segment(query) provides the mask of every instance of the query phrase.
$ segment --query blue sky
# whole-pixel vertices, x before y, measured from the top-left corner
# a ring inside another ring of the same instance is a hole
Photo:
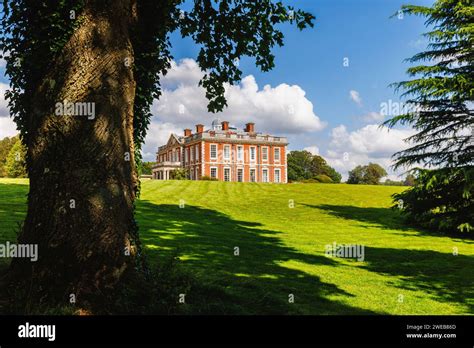
[[[431,6],[432,0],[308,0],[288,1],[284,3],[309,11],[316,16],[315,27],[301,32],[291,25],[281,25],[285,38],[285,46],[275,49],[276,66],[271,72],[263,73],[256,69],[253,58],[243,58],[239,64],[244,77],[251,75],[255,78],[235,91],[234,95],[242,95],[246,85],[256,96],[268,84],[270,89],[264,99],[261,94],[259,101],[252,104],[256,99],[250,99],[247,105],[235,105],[218,116],[241,126],[246,116],[256,122],[257,130],[289,135],[290,149],[308,148],[317,151],[346,176],[350,167],[370,161],[377,161],[389,169],[391,153],[401,147],[400,139],[411,132],[407,129],[386,133],[377,131],[375,126],[381,123],[380,104],[389,100],[398,101],[399,97],[388,84],[408,78],[404,73],[409,65],[403,60],[426,48],[426,42],[420,34],[427,31],[423,18],[409,16],[389,18],[405,3]],[[198,47],[189,39],[183,39],[176,32],[172,36],[173,52],[178,73],[169,76],[163,85],[171,90],[164,100],[156,103],[153,112],[154,116],[144,151],[146,159],[153,160],[154,148],[168,137],[170,131],[180,131],[184,126],[192,127],[200,121],[208,125],[215,115],[204,115],[205,101],[197,97],[194,101],[192,93],[200,93],[196,89],[184,88],[189,84],[197,82],[195,78],[189,79],[186,74],[197,73],[191,63],[180,68],[183,59],[196,57]],[[281,100],[287,93],[300,95],[291,101],[296,107],[296,113],[285,116],[275,116],[274,121],[278,126],[272,126],[271,109],[261,103],[271,103],[272,96]],[[189,116],[176,115],[174,107],[165,103],[183,104]],[[291,124],[299,117],[298,111],[305,109],[300,125],[312,125],[306,130]],[[346,68],[343,63],[346,57],[350,63]],[[7,84],[7,80],[2,76],[0,81]],[[2,127],[9,127],[0,119]],[[257,128],[260,124],[268,129]],[[236,116],[240,111],[246,115]],[[4,68],[0,66],[0,76]],[[0,100],[0,115],[2,110],[2,105]]]
[[[380,124],[382,120],[367,120],[367,115],[380,112],[381,104],[390,100],[400,101],[399,97],[389,85],[407,78],[405,71],[410,65],[403,61],[426,47],[427,42],[421,35],[427,31],[423,18],[408,16],[390,18],[393,14],[397,14],[401,6],[406,3],[430,6],[434,1],[426,0],[413,0],[409,1],[391,0],[300,0],[284,2],[316,15],[315,27],[301,32],[293,26],[285,25],[281,27],[285,35],[285,46],[274,50],[276,57],[276,66],[271,72],[263,73],[255,67],[253,58],[244,58],[239,62],[244,76],[253,75],[260,89],[267,84],[274,87],[283,83],[298,86],[306,93],[305,97],[312,103],[314,112],[326,126],[321,130],[293,134],[289,132],[290,149],[318,148],[319,152],[342,171],[346,173],[351,166],[372,160],[377,161],[389,169],[390,155],[401,148],[399,139],[410,134],[408,130],[398,133],[393,131],[379,136],[386,139],[385,143],[379,144],[382,149],[373,148],[367,149],[367,155],[354,154],[354,161],[338,161],[337,157],[347,152],[351,154],[354,146],[359,148],[354,152],[364,152],[364,136],[369,143],[375,127],[366,128],[371,125]],[[198,49],[190,39],[182,39],[179,34],[174,34],[172,38],[173,48],[172,52],[176,60],[195,57]],[[334,137],[333,130],[343,125],[346,132],[339,132],[341,137],[355,138],[349,143],[332,150],[330,145]],[[359,104],[350,98],[350,91],[356,91],[361,99]],[[350,65],[346,68],[343,63],[347,57]],[[278,131],[285,133],[283,125]],[[226,118],[226,110],[220,116]]]

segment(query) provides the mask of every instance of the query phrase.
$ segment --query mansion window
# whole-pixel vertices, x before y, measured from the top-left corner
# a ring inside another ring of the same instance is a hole
[[[244,157],[243,148],[243,146],[238,146],[237,149],[237,160],[239,161],[243,161]]]
[[[262,169],[262,182],[268,182],[268,169]]]
[[[237,181],[239,182],[243,182],[243,170],[242,168],[238,168],[237,171]]]
[[[230,145],[225,145],[224,148],[224,158],[225,160],[229,160],[230,158]]]
[[[255,161],[256,159],[256,147],[252,146],[251,148],[250,146],[250,161]]]
[[[276,183],[280,183],[280,169],[275,169],[274,174],[274,182]]]
[[[268,161],[268,147],[262,147],[262,161]]]
[[[211,167],[210,170],[210,174],[211,178],[217,178],[217,167]]]
[[[210,158],[215,160],[216,158],[217,160],[217,144],[211,144],[210,147]]]
[[[230,168],[224,168],[224,181],[230,181]]]
[[[274,160],[276,161],[280,161],[280,148],[275,148],[274,151]]]
[[[251,168],[250,171],[250,182],[256,182],[256,170],[255,168]]]
[[[190,160],[191,162],[194,161],[194,147],[190,147]]]
[[[196,161],[199,161],[199,145],[196,145],[195,148],[195,155]]]

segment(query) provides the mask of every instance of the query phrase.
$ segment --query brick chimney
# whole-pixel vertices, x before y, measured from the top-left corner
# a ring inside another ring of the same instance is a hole
[[[222,130],[226,131],[229,130],[229,123],[228,121],[224,121],[220,124],[222,125]]]
[[[192,134],[192,130],[190,129],[184,129],[184,136],[186,137],[191,135]]]
[[[254,126],[255,124],[251,122],[246,124],[245,132],[253,133],[255,130],[254,131]]]
[[[204,125],[200,124],[197,124],[196,127],[196,133],[202,133],[204,129]]]

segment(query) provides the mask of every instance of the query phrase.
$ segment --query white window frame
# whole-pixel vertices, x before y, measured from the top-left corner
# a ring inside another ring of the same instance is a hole
[[[197,163],[199,160],[199,146],[197,143],[195,146],[195,159]]]
[[[262,162],[268,162],[269,155],[268,150],[268,146],[262,146],[261,148]],[[266,156],[264,158],[264,149],[266,150],[265,153]]]
[[[249,176],[250,182],[255,182],[257,181],[257,177],[256,175],[257,173],[256,168],[250,168],[249,171]],[[253,181],[252,178],[252,170],[254,174],[253,177]]]
[[[189,159],[188,149],[186,147],[185,149],[185,163],[188,163]]]
[[[237,181],[240,182],[244,182],[244,168],[237,168]],[[241,180],[239,180],[239,173],[241,173]]]
[[[262,182],[269,182],[269,173],[268,168],[262,168]],[[264,172],[266,172],[266,177],[265,179]]]
[[[281,149],[279,147],[275,147],[277,148],[274,148],[274,161],[276,162],[280,162],[281,154]],[[278,157],[277,155],[278,152]]]
[[[276,183],[280,183],[281,181],[281,169],[279,168],[275,168],[274,171],[274,182]]]
[[[190,146],[190,162],[194,162],[194,146]]]
[[[218,156],[218,145],[216,144],[210,144],[210,159],[213,160],[217,160]],[[215,156],[211,156],[213,155],[213,151],[212,150],[214,146],[215,148]]]
[[[223,177],[224,181],[229,182],[232,180],[231,172],[231,168],[229,167],[224,167],[223,172]],[[226,170],[228,170],[229,176],[229,180],[226,180]]]
[[[210,177],[212,178],[216,178],[217,180],[218,176],[218,167],[214,166],[212,167],[210,167]],[[215,169],[215,176],[212,176],[212,170]]]
[[[256,159],[257,155],[256,157],[257,150],[256,146],[250,146],[249,153],[249,158],[250,162],[256,162]],[[253,159],[252,156],[252,149],[254,150],[253,153]]]
[[[238,145],[237,148],[237,160],[239,161],[243,161],[244,159],[244,147],[242,145]]]
[[[223,156],[224,160],[230,160],[231,152],[231,146],[229,145],[224,145],[224,147]]]

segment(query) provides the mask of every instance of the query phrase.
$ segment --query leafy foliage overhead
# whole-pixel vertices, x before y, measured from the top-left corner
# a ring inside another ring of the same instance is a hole
[[[6,61],[6,74],[10,79],[10,88],[6,93],[11,115],[15,122],[22,138],[27,142],[28,136],[27,124],[29,111],[32,106],[30,102],[35,88],[43,81],[45,76],[76,27],[78,23],[74,18],[80,15],[84,0],[55,0],[49,1],[17,0],[13,1],[3,0],[0,11],[2,15],[0,23],[0,54]]]
[[[154,99],[161,95],[160,78],[168,71],[172,57],[170,50],[170,33],[179,29],[183,37],[191,37],[201,48],[196,59],[205,75],[200,83],[206,90],[206,95],[209,100],[208,110],[212,112],[222,111],[226,104],[224,95],[226,83],[233,84],[239,81],[242,74],[237,63],[242,56],[255,56],[256,65],[264,71],[274,68],[274,56],[271,51],[275,45],[283,46],[283,34],[276,26],[287,21],[301,29],[313,26],[314,15],[274,1],[226,0],[195,0],[188,12],[180,9],[184,4],[184,0],[163,0],[157,1],[137,0],[138,23],[133,27],[132,43],[134,50],[134,69],[137,86],[134,110],[134,137],[138,160],[140,160],[139,150],[144,140],[151,116],[150,109]],[[28,100],[33,90],[42,80],[81,20],[80,14],[87,1],[82,0],[23,0],[13,1],[3,0],[3,13],[0,32],[0,52],[4,52],[7,63],[6,72],[10,79],[11,90],[6,93],[11,113],[19,127],[22,137],[27,137],[26,120],[28,116]]]

